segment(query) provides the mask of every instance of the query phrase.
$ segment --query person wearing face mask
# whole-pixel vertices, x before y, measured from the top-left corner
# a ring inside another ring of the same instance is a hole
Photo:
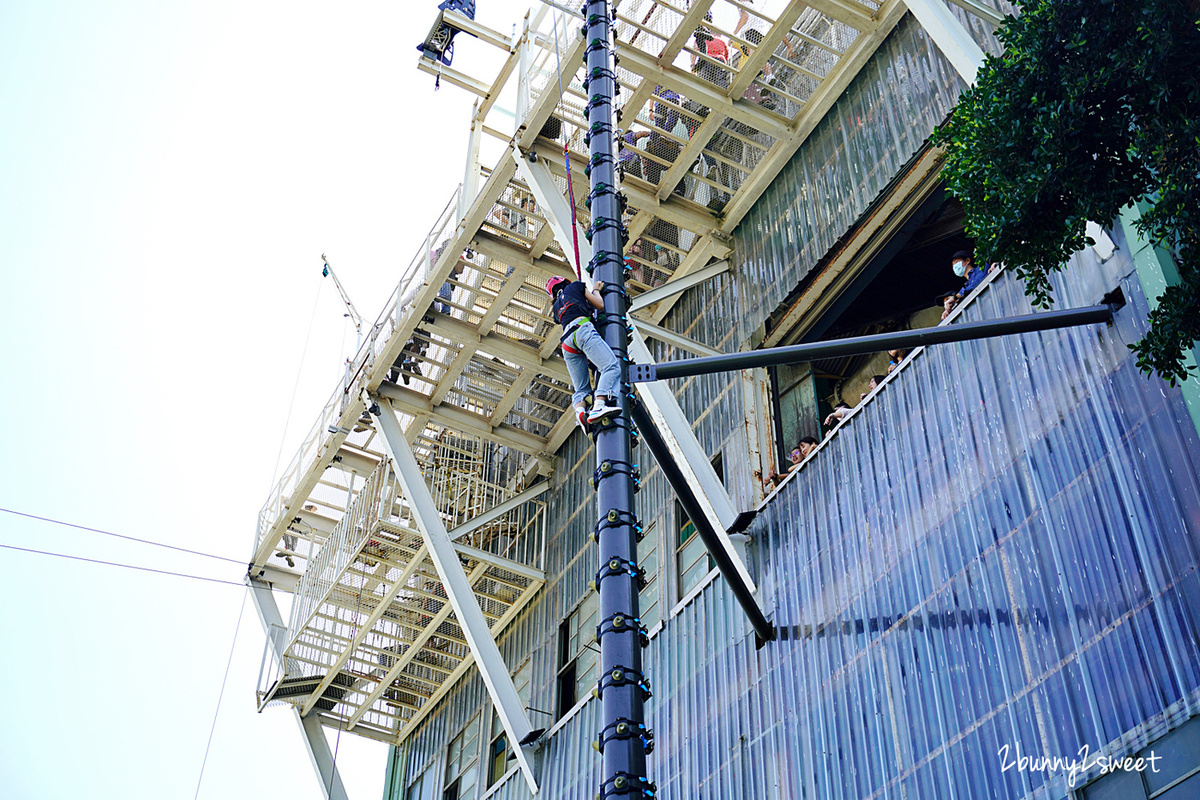
[[[942,316],[943,321],[958,304],[964,298],[982,282],[987,273],[986,268],[974,266],[971,252],[964,250],[960,250],[954,254],[951,260],[951,265],[955,275],[967,279],[964,286],[958,293],[947,295],[944,299],[944,310]]]
[[[768,491],[780,485],[789,474],[793,471],[811,454],[816,450],[819,444],[813,436],[807,436],[802,438],[794,449],[789,454],[789,463],[780,474],[772,470],[769,474],[767,480],[767,487]]]

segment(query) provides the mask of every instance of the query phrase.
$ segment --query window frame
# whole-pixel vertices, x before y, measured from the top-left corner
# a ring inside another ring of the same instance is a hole
[[[472,775],[474,781],[468,788],[472,796],[477,793],[482,725],[482,714],[478,712],[471,716],[467,722],[451,740],[447,746],[442,795],[442,800],[465,800],[461,791],[462,781],[465,776]],[[465,767],[461,766],[463,761],[467,759],[466,750],[467,742],[459,742],[473,725],[477,727],[473,737],[474,751]],[[459,755],[452,758],[451,754],[456,743],[459,743]],[[460,765],[457,771],[451,776],[450,769],[456,762]]]
[[[560,623],[558,630],[556,654],[555,703],[556,720],[567,716],[580,700],[589,696],[587,692],[579,692],[581,686],[579,664],[585,650],[590,650],[594,635],[590,631],[599,615],[599,599],[596,593],[590,590],[573,607]],[[570,631],[572,619],[580,615],[589,604],[593,607],[590,613],[579,617],[578,628],[573,638]],[[584,671],[584,675],[593,669],[598,678],[599,654],[594,651],[595,657],[592,664]],[[573,651],[569,652],[571,639],[576,637],[577,643]],[[569,703],[564,690],[570,686]]]

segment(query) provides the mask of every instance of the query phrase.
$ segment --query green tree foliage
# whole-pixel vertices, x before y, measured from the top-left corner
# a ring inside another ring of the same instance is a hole
[[[1182,280],[1163,294],[1144,338],[1133,346],[1143,371],[1154,371],[1172,383],[1185,377],[1184,354],[1200,337],[1200,34],[1195,3],[1184,0],[1027,0],[1019,17],[1009,17],[997,33],[1007,47],[1003,57],[987,57],[975,85],[963,94],[951,119],[934,133],[934,142],[948,148],[944,175],[951,191],[961,199],[981,258],[1003,262],[1025,280],[1027,294],[1043,308],[1052,301],[1048,275],[1061,268],[1071,254],[1091,243],[1084,233],[1087,219],[1110,227],[1124,206],[1147,199],[1154,203],[1137,224],[1145,236],[1175,253]]]

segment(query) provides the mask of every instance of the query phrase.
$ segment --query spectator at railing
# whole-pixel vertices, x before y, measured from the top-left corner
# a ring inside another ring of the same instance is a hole
[[[814,452],[819,444],[813,436],[806,436],[801,439],[797,445],[789,454],[789,464],[779,473],[772,470],[767,477],[768,488],[777,487],[810,455]]]
[[[632,149],[639,140],[652,136],[651,131],[640,131],[628,130],[622,137],[624,146],[620,148],[618,162],[624,176],[631,176],[643,179],[642,162],[637,152]]]
[[[890,359],[887,371],[889,374],[898,367],[901,362],[907,357],[909,350],[903,349],[896,349],[894,350],[889,350],[888,353]]]
[[[827,426],[835,424],[847,418],[853,410],[851,407],[844,403],[839,403],[831,413],[825,418],[824,423]]]
[[[432,310],[441,314],[450,314],[453,307],[451,303],[454,287],[453,281],[457,279],[461,274],[463,269],[463,262],[460,260],[454,264],[449,275],[437,294],[437,298],[432,305]],[[432,322],[432,319],[427,320]]]
[[[723,38],[714,36],[706,26],[702,25],[697,27],[693,35],[697,51],[709,57],[724,64],[728,64],[730,59],[729,46]],[[692,60],[692,73],[723,88],[728,87],[729,75],[726,70],[693,53]],[[711,11],[705,14],[705,20],[711,22]]]
[[[792,450],[789,454],[789,464],[782,467],[782,472],[770,471],[767,479],[768,489],[778,487],[796,467],[800,464],[803,459],[802,451],[797,447]]]
[[[799,440],[798,448],[801,454],[801,460],[808,458],[817,448],[819,443],[815,437],[810,436],[806,436]]]
[[[862,392],[860,395],[860,403],[866,398],[869,393],[873,391],[881,385],[885,379],[885,376],[881,375],[875,375],[869,380],[867,391]]]
[[[651,116],[653,124],[658,130],[652,131],[646,146],[647,153],[667,163],[665,165],[655,158],[644,159],[643,174],[647,181],[657,186],[664,171],[668,169],[681,152],[680,144],[660,131],[672,132],[679,121],[680,117],[677,105],[681,103],[680,95],[671,90],[658,85],[653,93],[656,98],[651,105]]]
[[[386,380],[395,383],[402,380],[406,386],[409,382],[409,375],[422,375],[420,359],[425,353],[429,345],[429,332],[418,328],[411,339],[407,342],[401,353],[387,373]]]
[[[943,300],[944,310],[942,314],[942,320],[946,319],[956,306],[983,281],[987,274],[988,270],[986,266],[977,267],[974,263],[971,251],[961,250],[954,254],[951,260],[951,266],[956,276],[966,278],[965,283],[962,289],[956,293],[947,295]]]

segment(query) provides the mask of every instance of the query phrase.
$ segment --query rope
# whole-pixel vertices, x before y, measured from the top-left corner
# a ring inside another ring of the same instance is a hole
[[[237,639],[246,603],[246,598],[250,592],[246,592],[243,597],[234,633],[230,652],[220,690],[212,724],[209,735],[198,779],[194,797],[198,799],[206,764],[209,754],[222,700],[231,666]]]
[[[581,262],[578,240],[578,228],[572,178],[570,167],[570,156],[566,139],[564,135],[563,153],[566,169],[566,176],[572,224],[572,235],[575,257],[574,262],[577,279],[582,279]],[[557,107],[562,105],[564,95],[561,64],[557,31],[558,13],[556,9],[553,24],[558,82],[560,94]]]
[[[323,279],[318,282],[318,288],[311,313],[305,341],[297,370],[296,378],[294,383],[280,443],[268,493],[274,489],[279,466],[293,409],[299,382],[303,371],[304,363],[322,290],[324,284]]]

